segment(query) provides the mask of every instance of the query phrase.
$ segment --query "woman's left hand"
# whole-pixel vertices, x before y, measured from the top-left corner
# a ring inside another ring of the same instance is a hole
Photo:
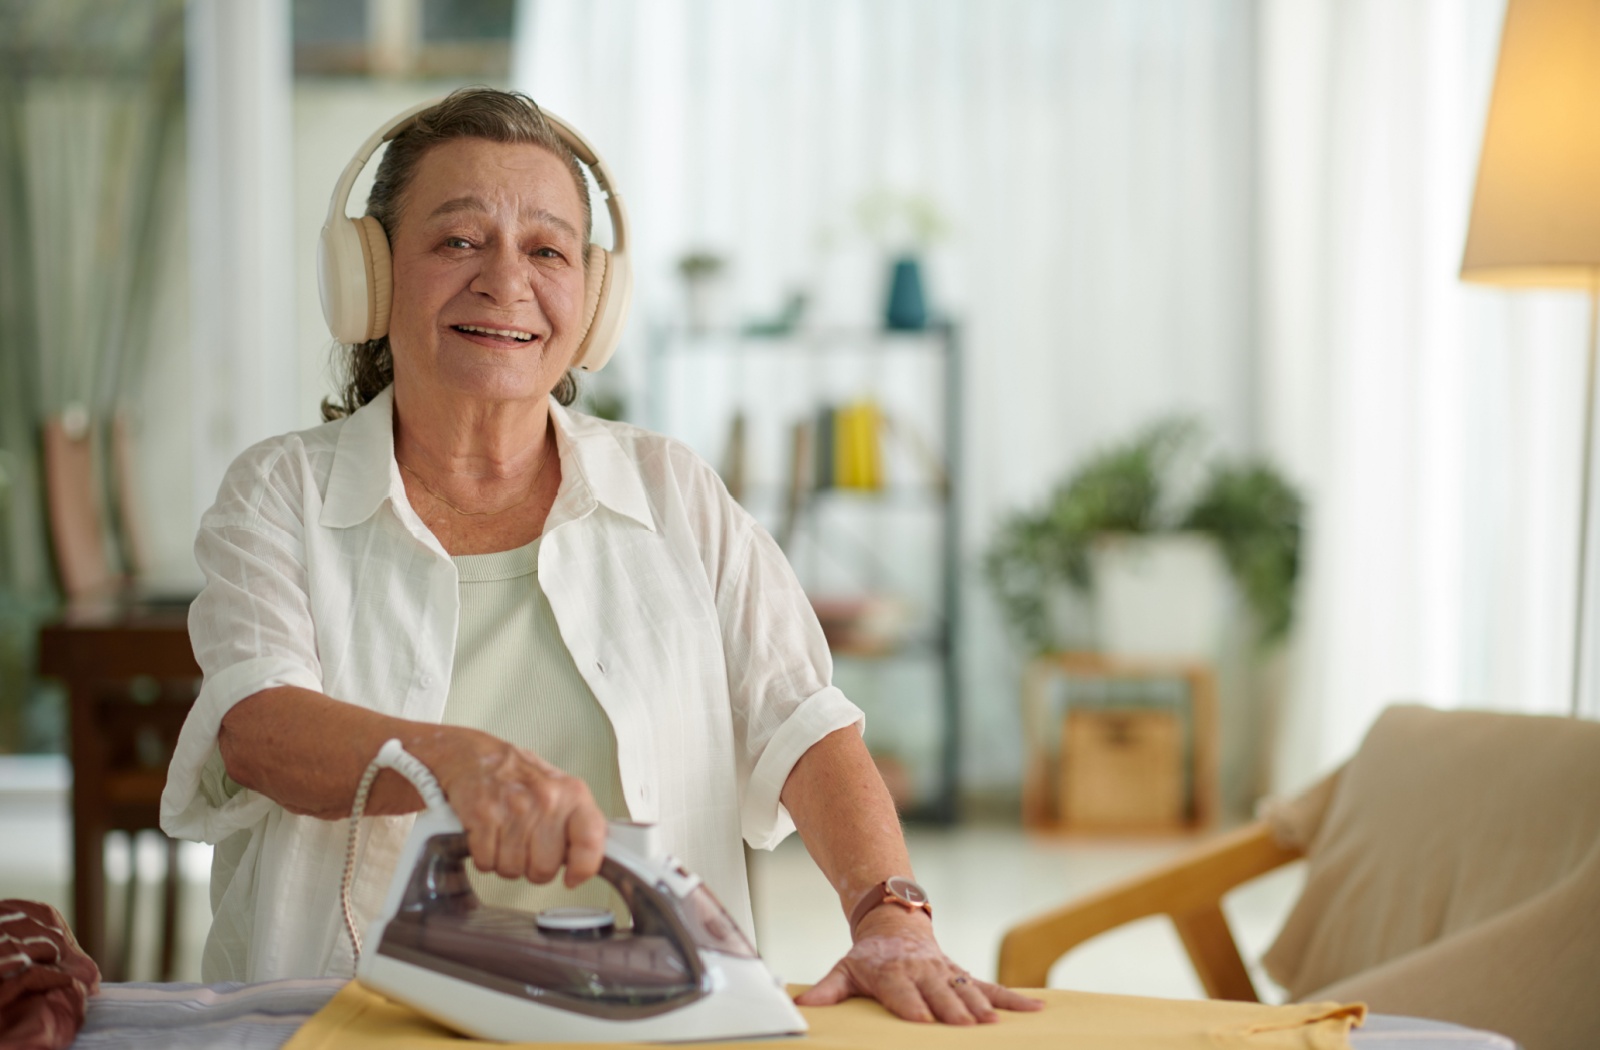
[[[967,1025],[997,1021],[996,1009],[1029,1011],[1041,1009],[1043,1003],[1001,986],[974,978],[946,957],[935,940],[928,916],[904,912],[896,907],[882,907],[864,917],[856,931],[856,942],[848,954],[817,984],[794,1000],[802,1006],[832,1005],[854,996],[872,997],[897,1016],[910,1021]]]

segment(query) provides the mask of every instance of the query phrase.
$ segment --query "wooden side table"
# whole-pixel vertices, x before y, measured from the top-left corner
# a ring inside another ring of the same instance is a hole
[[[73,928],[80,943],[109,980],[126,979],[136,867],[130,871],[128,905],[124,910],[124,933],[115,959],[108,952],[105,903],[104,840],[109,831],[127,831],[131,845],[140,831],[159,830],[160,799],[176,738],[197,694],[201,671],[193,656],[183,610],[104,607],[71,611],[60,621],[41,628],[39,643],[39,673],[62,679],[69,693],[70,756],[73,769]],[[178,889],[177,843],[168,839],[159,979],[170,979],[173,966]]]
[[[1056,765],[1046,745],[1048,689],[1052,679],[1136,682],[1180,681],[1184,684],[1191,737],[1186,755],[1192,788],[1191,803],[1180,827],[1198,831],[1215,826],[1218,817],[1217,694],[1215,671],[1203,662],[1122,659],[1092,652],[1059,652],[1043,654],[1029,663],[1023,681],[1023,720],[1026,756],[1023,786],[1023,822],[1029,828],[1071,830],[1071,825],[1064,822],[1056,802]]]

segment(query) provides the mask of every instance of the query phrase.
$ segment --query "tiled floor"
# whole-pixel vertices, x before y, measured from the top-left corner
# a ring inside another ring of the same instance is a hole
[[[978,975],[992,978],[1000,936],[1010,924],[1080,894],[1146,868],[1193,845],[1190,839],[1092,840],[1029,836],[1013,826],[970,826],[948,831],[913,829],[908,836],[917,874],[937,905],[936,927],[947,953]],[[772,969],[787,980],[803,983],[819,979],[848,946],[845,924],[831,889],[793,836],[772,854],[758,854],[752,877],[761,950]],[[70,905],[70,840],[63,772],[42,764],[32,769],[0,769],[0,896],[45,900],[68,912]],[[1201,993],[1169,924],[1158,919],[1132,925],[1088,944],[1055,967],[1050,985],[1084,990],[1195,998]],[[1247,958],[1255,958],[1269,942],[1299,886],[1300,873],[1292,868],[1253,883],[1230,898],[1226,906]],[[178,979],[197,980],[201,945],[209,915],[206,890],[210,851],[191,844],[182,853],[184,876]],[[140,849],[140,867],[153,883],[164,854],[153,839]],[[136,910],[136,942],[149,939],[154,895]],[[127,871],[127,849],[114,844],[108,852],[108,868],[113,879]],[[118,909],[118,894],[107,906]]]

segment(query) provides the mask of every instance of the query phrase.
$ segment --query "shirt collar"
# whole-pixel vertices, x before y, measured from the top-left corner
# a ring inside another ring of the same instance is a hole
[[[570,484],[574,495],[597,503],[654,531],[653,515],[637,467],[625,451],[612,428],[599,419],[570,411],[551,400],[550,413],[555,429],[563,473],[563,495]]]
[[[326,497],[318,522],[326,527],[341,528],[358,525],[371,517],[386,498],[405,506],[403,484],[394,455],[393,426],[393,386],[386,388],[345,420],[337,439]],[[563,490],[573,487],[572,495],[584,504],[597,503],[654,531],[653,519],[642,481],[613,431],[599,419],[568,411],[552,399],[550,406],[563,473]]]
[[[319,520],[320,525],[333,528],[351,527],[368,520],[385,499],[395,499],[397,505],[404,505],[403,486],[394,454],[393,423],[393,393],[390,385],[346,419],[338,435],[326,494]]]

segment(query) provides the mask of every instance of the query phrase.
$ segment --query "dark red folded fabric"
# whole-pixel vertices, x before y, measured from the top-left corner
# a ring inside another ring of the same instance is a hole
[[[80,948],[63,918],[52,906],[36,902],[11,899],[0,901],[0,1045],[10,1050],[57,1050],[70,1046],[83,1023],[88,999],[98,991],[100,974],[94,961]]]

